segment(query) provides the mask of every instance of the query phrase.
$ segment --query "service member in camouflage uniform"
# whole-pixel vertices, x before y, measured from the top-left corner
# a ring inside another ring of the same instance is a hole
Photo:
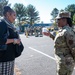
[[[55,43],[54,48],[56,60],[57,66],[57,75],[72,75],[73,69],[74,69],[75,59],[75,34],[72,28],[72,22],[70,16],[71,16],[69,12],[63,12],[59,14],[56,19],[57,19],[58,27],[60,28],[58,33],[55,37],[51,34],[49,33],[45,33],[45,35],[49,35],[52,39],[53,38]]]

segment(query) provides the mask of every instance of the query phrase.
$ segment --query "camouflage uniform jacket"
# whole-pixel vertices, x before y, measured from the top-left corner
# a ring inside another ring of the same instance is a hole
[[[70,56],[74,58],[75,60],[75,34],[72,28],[67,25],[63,27],[61,28],[63,29],[60,29],[54,40],[55,44],[54,46],[55,50],[55,55],[56,55],[61,58],[61,57]]]

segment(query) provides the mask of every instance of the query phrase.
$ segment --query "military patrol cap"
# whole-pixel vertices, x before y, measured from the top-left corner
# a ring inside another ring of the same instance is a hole
[[[62,11],[64,12],[60,12],[56,18],[56,19],[65,18],[71,18],[71,13],[67,11]]]

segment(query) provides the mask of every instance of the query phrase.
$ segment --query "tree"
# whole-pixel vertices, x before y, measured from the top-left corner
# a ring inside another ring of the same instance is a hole
[[[51,14],[53,17],[51,21],[53,22],[53,25],[56,29],[57,26],[55,18],[56,18],[59,12],[60,11],[56,8],[54,8],[52,12],[51,13]]]
[[[75,13],[73,16],[73,25],[75,25]]]
[[[39,21],[39,17],[37,16],[39,16],[39,12],[37,11],[36,10],[34,6],[30,4],[27,6],[27,22],[31,25],[32,25],[37,22]]]
[[[60,12],[63,12],[65,10],[61,9]]]
[[[55,7],[51,13],[52,17],[53,15],[53,20],[56,18],[59,12],[60,11],[56,8]]]
[[[16,3],[13,8],[16,12],[17,18],[19,22],[19,26],[22,25],[20,23],[22,20],[26,20],[26,7],[22,4],[18,4]]]
[[[65,9],[67,11],[71,12],[71,17],[73,21],[73,16],[75,13],[75,4],[70,4],[72,5],[68,5]]]
[[[0,16],[3,16],[2,12],[3,14],[3,7],[7,5],[8,5],[8,0],[0,0]]]

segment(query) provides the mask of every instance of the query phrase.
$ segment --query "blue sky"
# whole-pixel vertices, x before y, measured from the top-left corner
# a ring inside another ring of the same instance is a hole
[[[33,4],[31,5],[35,6],[36,10],[39,11],[39,15],[42,22],[43,21],[45,23],[50,23],[50,20],[52,17],[50,14],[54,8],[57,8],[59,10],[63,9],[69,5],[71,4],[75,4],[75,0],[14,0],[16,1],[12,0],[9,0],[9,4],[10,2],[12,6],[16,3],[22,3],[26,6],[29,4]]]

